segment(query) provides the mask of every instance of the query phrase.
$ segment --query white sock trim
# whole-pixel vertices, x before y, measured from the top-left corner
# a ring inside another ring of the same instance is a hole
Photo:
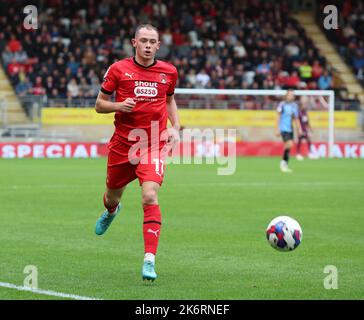
[[[151,261],[154,265],[155,263],[155,255],[151,253],[145,253],[144,260],[144,262],[149,261]]]
[[[120,203],[119,203],[116,208],[113,212],[110,212],[108,211],[109,216],[110,215],[114,215],[117,211],[119,207]]]

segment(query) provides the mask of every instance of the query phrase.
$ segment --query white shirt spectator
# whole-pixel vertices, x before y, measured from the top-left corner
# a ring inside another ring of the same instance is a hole
[[[163,33],[161,39],[162,37],[162,43],[167,46],[171,46],[173,44],[173,40],[172,35],[169,30],[165,30],[167,31]]]
[[[163,17],[167,16],[167,8],[166,4],[165,4],[160,1],[159,0],[157,4],[156,2],[153,6],[153,8],[154,16],[159,17]]]
[[[194,69],[190,69],[186,77],[186,80],[194,87],[196,83],[196,76],[195,71]]]
[[[202,87],[202,88],[206,87],[210,80],[210,76],[208,75],[204,69],[203,69],[197,74],[196,79],[196,83],[198,87]]]
[[[293,43],[289,43],[286,47],[286,52],[287,52],[289,56],[295,56],[299,55],[300,51],[299,47]]]
[[[345,38],[350,38],[351,36],[355,36],[356,34],[354,30],[350,25],[346,25],[343,29],[343,34]]]
[[[79,87],[75,79],[74,78],[70,80],[70,81],[67,85],[67,89],[69,96],[73,98],[73,97],[77,97],[79,94]]]
[[[236,57],[240,58],[244,58],[247,54],[246,50],[242,43],[239,40],[234,48],[234,52],[236,56]]]

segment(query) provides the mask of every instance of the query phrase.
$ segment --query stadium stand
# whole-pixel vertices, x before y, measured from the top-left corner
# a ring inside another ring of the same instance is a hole
[[[321,8],[329,3],[336,5],[341,15],[341,27],[334,32],[330,32],[330,30],[325,30],[326,36],[336,44],[340,53],[344,56],[346,60],[352,67],[354,72],[364,86],[364,3],[359,0],[349,0],[345,1],[341,0],[331,1],[325,1],[321,0],[319,8]]]
[[[109,65],[115,61],[134,53],[129,40],[139,22],[151,22],[159,27],[163,44],[159,52],[159,58],[167,60],[179,66],[179,88],[214,88],[275,89],[287,88],[310,89],[338,89],[334,82],[332,70],[299,23],[292,17],[288,1],[269,2],[256,0],[239,2],[210,0],[202,2],[186,1],[182,4],[176,0],[165,2],[159,1],[97,1],[89,0],[67,1],[54,0],[50,1],[34,1],[39,13],[39,29],[28,31],[22,28],[21,17],[18,13],[27,1],[9,1],[10,6],[2,6],[0,10],[0,47],[2,64],[19,97],[32,95],[44,97],[44,106],[92,106],[99,89],[102,77]],[[245,103],[245,108],[272,108],[271,103]],[[228,104],[221,103],[220,107],[239,108],[239,104]],[[203,103],[194,105],[198,107],[206,107]],[[193,102],[186,107],[194,107]],[[346,109],[352,109],[351,104]]]
[[[319,0],[316,13],[316,20],[321,27],[321,29],[329,40],[334,44],[338,53],[350,68],[350,76],[345,70],[341,70],[348,89],[360,100],[363,105],[364,101],[364,5],[362,1],[358,0],[350,0],[346,1],[340,0],[331,1],[323,0]],[[328,29],[323,27],[323,21],[325,17],[322,13],[325,6],[332,5],[336,6],[340,17],[338,29]],[[354,79],[352,75],[356,76]]]

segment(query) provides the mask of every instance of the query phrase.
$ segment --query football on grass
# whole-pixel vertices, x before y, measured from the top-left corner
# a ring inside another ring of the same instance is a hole
[[[286,216],[280,216],[273,219],[269,224],[266,231],[266,236],[269,243],[272,247],[280,251],[291,251],[297,248],[300,244],[302,240],[302,231],[301,227],[298,222],[294,219],[290,217]]]

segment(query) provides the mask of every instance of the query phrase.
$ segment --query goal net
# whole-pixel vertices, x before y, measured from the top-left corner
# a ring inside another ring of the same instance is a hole
[[[207,126],[211,125],[219,126],[240,128],[257,126],[269,131],[274,135],[276,114],[276,110],[279,103],[283,100],[287,90],[260,90],[238,89],[186,89],[178,88],[175,92],[176,101],[179,108],[191,110],[199,109],[207,109],[216,110],[214,117],[214,121],[210,122],[200,113],[198,122],[189,121],[189,125],[202,126]],[[303,104],[308,112],[311,124],[313,123],[313,128],[325,133],[320,136],[321,142],[327,142],[327,157],[333,157],[334,138],[335,136],[334,131],[335,93],[331,90],[294,90],[297,104]],[[227,114],[219,110],[244,110],[247,116],[243,117],[236,117],[239,113],[234,113],[235,118],[226,121]]]

